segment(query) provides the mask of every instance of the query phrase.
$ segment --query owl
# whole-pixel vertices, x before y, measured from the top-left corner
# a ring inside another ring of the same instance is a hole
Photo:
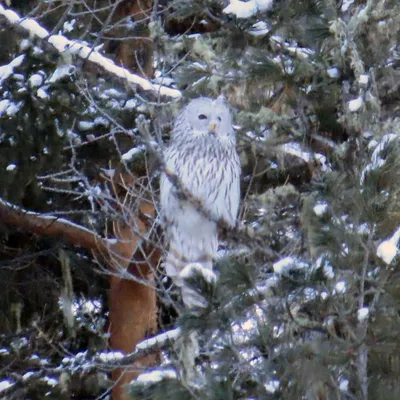
[[[186,288],[184,278],[188,276],[187,267],[192,267],[203,272],[205,278],[212,276],[212,261],[218,250],[218,220],[231,227],[236,225],[240,196],[240,163],[236,148],[236,139],[232,124],[232,117],[228,106],[221,97],[215,100],[202,97],[193,100],[179,113],[175,121],[169,145],[165,150],[164,155],[165,168],[177,176],[185,191],[200,202],[201,210],[189,199],[183,199],[178,190],[166,175],[162,173],[160,189],[161,214],[169,249],[165,261],[165,269],[167,274],[182,291],[182,297],[185,305],[190,308],[193,304],[193,292]]]

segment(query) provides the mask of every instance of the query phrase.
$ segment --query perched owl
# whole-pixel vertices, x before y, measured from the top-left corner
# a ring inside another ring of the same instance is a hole
[[[205,277],[212,276],[212,259],[216,255],[218,244],[218,230],[217,221],[221,220],[231,227],[235,226],[237,217],[240,197],[240,163],[236,148],[236,140],[229,108],[222,98],[216,100],[201,97],[191,101],[179,114],[176,119],[169,144],[164,153],[165,168],[178,177],[184,188],[196,199],[200,201],[202,208],[212,218],[208,218],[189,201],[183,200],[165,173],[161,178],[161,213],[169,247],[169,251],[165,261],[166,272],[182,290],[183,301],[187,307],[192,306],[191,291],[184,287],[185,267],[195,266],[197,270],[203,270]]]

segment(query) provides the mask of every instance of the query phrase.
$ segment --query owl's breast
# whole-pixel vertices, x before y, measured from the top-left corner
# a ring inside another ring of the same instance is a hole
[[[239,183],[240,167],[237,154],[233,146],[229,148],[220,145],[216,140],[206,144],[202,142],[196,144],[186,145],[181,143],[180,146],[174,146],[169,148],[165,159],[167,168],[172,172],[177,175],[185,189],[201,203],[205,210],[211,214],[215,219],[223,218],[230,226],[235,224],[239,201]]]

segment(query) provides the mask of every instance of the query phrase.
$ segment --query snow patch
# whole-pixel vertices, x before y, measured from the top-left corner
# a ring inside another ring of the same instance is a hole
[[[39,88],[36,93],[37,97],[42,98],[40,99],[45,99],[49,97],[49,95],[43,88]]]
[[[113,178],[115,175],[115,169],[111,169],[101,168],[101,171],[110,178]],[[107,239],[107,241],[112,240],[117,240],[115,239]]]
[[[359,97],[355,99],[348,102],[348,107],[351,112],[355,112],[359,110],[363,104],[363,100],[362,96],[359,96]]]
[[[260,11],[263,12],[271,9],[273,4],[273,0],[251,0],[246,2],[239,0],[230,0],[230,4],[222,10],[226,14],[235,14],[237,18],[242,19],[249,18],[255,15]]]
[[[322,300],[326,300],[329,296],[330,295],[326,292],[322,292],[321,291],[320,296]]]
[[[61,35],[52,35],[48,40],[48,42],[54,46],[59,52],[63,52],[63,51],[67,50],[70,42],[68,39]]]
[[[304,161],[309,162],[312,158],[310,153],[303,151],[299,143],[294,142],[290,142],[280,146],[283,152],[296,156],[303,159]]]
[[[186,265],[184,269],[180,272],[179,277],[182,279],[188,279],[199,274],[201,274],[207,282],[212,283],[216,282],[217,278],[213,271],[210,270],[205,268],[199,263],[191,263],[187,265]]]
[[[140,146],[132,148],[132,149],[122,155],[122,160],[127,161],[131,161],[137,154],[141,153],[145,150],[145,146],[144,145],[140,145]]]
[[[9,21],[13,23],[18,23],[20,20],[20,16],[19,18],[18,14],[11,10],[5,10],[4,12],[4,8],[0,6],[0,14],[3,14]]]
[[[382,242],[379,246],[377,250],[377,254],[387,265],[391,264],[393,260],[396,256],[398,252],[398,250],[397,246],[400,236],[400,227],[394,234],[392,237]]]
[[[132,381],[131,384],[136,385],[145,385],[157,383],[163,380],[164,379],[177,379],[177,374],[175,370],[171,369],[158,369],[139,375],[136,380]]]
[[[13,382],[8,380],[3,380],[5,381],[0,381],[0,392],[5,390],[9,388],[15,384]]]
[[[273,269],[276,274],[283,275],[287,274],[292,270],[296,270],[305,269],[309,267],[310,266],[306,263],[298,259],[289,256],[284,258],[273,264]]]
[[[144,350],[148,348],[152,347],[156,345],[161,346],[165,344],[168,341],[176,340],[180,335],[181,331],[180,327],[175,329],[171,330],[158,335],[152,338],[147,339],[138,344],[137,343],[136,349],[139,350]]]
[[[45,376],[42,380],[48,384],[48,385],[53,387],[57,386],[58,382],[59,381],[54,378],[52,378]]]
[[[71,32],[74,28],[76,21],[76,19],[71,19],[73,20],[64,22],[63,27],[63,32]]]
[[[372,164],[380,166],[381,162],[381,160],[384,161],[380,156],[383,151],[391,142],[399,138],[399,136],[395,134],[391,133],[384,136],[379,144],[375,149],[373,153],[371,158]]]
[[[115,362],[120,360],[124,358],[125,355],[121,352],[119,351],[115,351],[113,352],[105,352],[98,354],[98,356],[99,360],[105,363],[110,362]]]
[[[327,69],[328,76],[333,79],[341,77],[340,76],[340,72],[338,68],[334,67]]]
[[[369,224],[365,223],[364,223],[360,225],[357,231],[359,235],[365,235],[365,236],[370,234],[370,228]]]
[[[70,78],[75,72],[76,68],[74,65],[70,64],[66,64],[57,68],[52,75],[48,81],[48,82],[53,83],[65,78]]]
[[[10,103],[6,110],[6,114],[9,116],[13,116],[18,113],[18,112],[23,104],[23,102],[18,102],[20,103]]]
[[[371,171],[375,170],[382,167],[386,161],[386,156],[385,151],[388,145],[393,141],[398,139],[399,137],[398,135],[391,133],[383,137],[378,145],[372,144],[374,145],[370,147],[376,146],[374,150],[371,157],[371,163],[366,166],[362,172],[360,182],[363,186],[365,179],[366,175]],[[370,143],[375,142],[373,139]],[[383,155],[385,158],[380,157]]]
[[[80,121],[78,124],[78,129],[81,131],[87,131],[93,129],[95,125],[95,123],[91,121]]]
[[[4,65],[0,67],[0,83],[1,83],[11,75],[14,73],[14,68],[15,68],[21,65],[25,58],[25,55],[20,55],[15,58],[8,64]]]
[[[174,280],[177,286],[181,287],[182,298],[184,303],[187,308],[203,308],[207,307],[208,303],[206,299],[199,293],[194,289],[188,286],[185,280],[200,274],[207,282],[211,283],[215,283],[217,280],[217,278],[213,271],[205,268],[199,263],[189,263],[180,273]]]
[[[344,293],[346,290],[346,282],[344,281],[340,281],[336,283],[335,288],[335,292],[339,294]]]
[[[334,274],[333,267],[329,264],[325,264],[323,267],[323,272],[324,276],[328,279],[333,279],[335,275]]]
[[[10,104],[10,101],[6,99],[0,101],[0,118],[5,111],[6,111]]]
[[[320,217],[326,213],[328,209],[328,204],[324,202],[319,202],[314,206],[313,210],[316,215]]]
[[[110,123],[108,119],[100,116],[95,118],[94,122],[96,126],[100,126],[109,127]]]
[[[274,288],[278,285],[280,281],[279,277],[275,276],[273,276],[265,280],[263,284],[256,287],[256,293],[261,293],[265,298],[267,297],[271,297],[274,293]]]
[[[18,167],[14,164],[10,164],[6,167],[6,171],[13,171]]]
[[[302,59],[304,60],[310,58],[308,57],[312,55],[315,53],[312,49],[295,46],[289,46],[285,48],[288,51],[293,55],[299,57],[297,58]]]
[[[125,108],[129,110],[132,110],[136,108],[137,106],[137,100],[135,99],[129,99],[125,104]]]
[[[340,381],[339,387],[340,391],[345,392],[349,391],[348,390],[349,385],[349,381],[348,379],[342,378]]]
[[[321,254],[323,255],[319,256],[315,263],[315,268],[317,269],[322,268],[322,269],[324,276],[328,279],[333,279],[335,275],[333,267],[328,260],[326,254]]]
[[[268,24],[264,21],[260,21],[256,23],[255,23],[249,31],[248,31],[250,35],[255,36],[259,36],[266,35],[270,30],[270,28]]]
[[[100,300],[86,300],[85,298],[81,298],[79,299],[74,301],[72,305],[72,311],[74,315],[78,315],[78,312],[86,314],[92,314],[101,310],[102,305]]]
[[[331,172],[332,170],[330,163],[329,163],[327,158],[325,155],[318,153],[317,152],[314,156],[314,157],[320,168],[322,172]]]
[[[357,314],[357,318],[359,322],[362,322],[366,320],[369,316],[369,308],[367,307],[363,307],[359,309],[358,308]]]
[[[360,75],[358,79],[358,83],[361,85],[368,85],[369,80],[369,76],[365,74],[361,74],[363,75]]]
[[[34,375],[34,372],[30,371],[26,373],[22,376],[23,381],[24,380],[27,380],[32,376]]]
[[[33,88],[33,87],[37,87],[41,85],[42,85],[43,81],[43,76],[39,74],[33,74],[29,79],[28,81],[30,86]]]
[[[44,28],[37,23],[37,21],[28,18],[21,21],[20,24],[21,26],[30,32],[30,36],[37,36],[43,39],[49,36],[49,32]]]
[[[376,147],[379,143],[376,139],[372,139],[368,144],[368,150],[372,150],[376,148]]]

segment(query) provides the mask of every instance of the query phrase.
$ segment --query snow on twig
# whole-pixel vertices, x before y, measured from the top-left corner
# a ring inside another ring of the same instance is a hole
[[[170,88],[157,84],[153,84],[148,80],[130,72],[126,69],[118,66],[111,60],[88,46],[69,39],[62,35],[50,35],[48,31],[39,25],[35,20],[28,18],[21,18],[17,13],[12,10],[4,8],[0,3],[0,15],[6,18],[9,23],[19,26],[26,30],[30,37],[36,37],[41,39],[52,45],[60,54],[64,53],[80,57],[95,64],[104,70],[132,84],[139,86],[142,90],[152,92],[159,95],[177,99],[181,97],[181,91]]]

